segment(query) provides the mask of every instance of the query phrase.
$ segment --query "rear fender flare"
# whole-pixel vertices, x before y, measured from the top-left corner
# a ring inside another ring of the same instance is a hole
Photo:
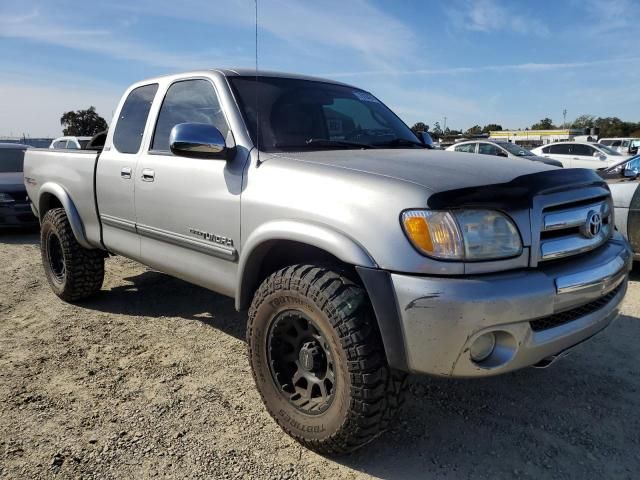
[[[51,182],[46,182],[40,189],[38,199],[38,210],[41,222],[45,213],[45,204],[46,194],[50,194],[59,201],[64,209],[70,224],[71,228],[76,239],[81,246],[87,249],[96,249],[87,240],[83,224],[77,209],[67,191],[61,185]]]

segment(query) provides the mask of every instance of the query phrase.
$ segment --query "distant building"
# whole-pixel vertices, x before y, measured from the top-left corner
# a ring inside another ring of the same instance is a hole
[[[513,130],[491,131],[489,139],[508,141],[519,145],[531,147],[538,146],[554,142],[579,140],[582,141],[597,141],[597,131],[585,131],[585,129],[554,129],[552,130]]]

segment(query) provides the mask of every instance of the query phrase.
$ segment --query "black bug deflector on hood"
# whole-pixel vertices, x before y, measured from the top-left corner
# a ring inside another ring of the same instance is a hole
[[[592,186],[598,186],[608,189],[607,185],[595,171],[587,169],[556,169],[528,174],[517,177],[510,182],[455,189],[434,193],[428,200],[428,207],[432,209],[442,209],[466,207],[478,207],[502,209],[512,209],[531,208],[534,196],[553,193]]]

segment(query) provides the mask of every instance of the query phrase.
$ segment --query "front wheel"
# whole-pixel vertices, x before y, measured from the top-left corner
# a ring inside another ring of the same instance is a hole
[[[65,212],[63,208],[56,208],[48,211],[44,216],[41,227],[41,252],[44,269],[49,283],[55,294],[64,300],[71,302],[77,301],[93,295],[101,289],[104,277],[104,253],[99,250],[91,250],[83,248],[76,240]]]
[[[364,445],[378,436],[389,426],[401,404],[405,374],[388,368],[381,339],[365,289],[335,271],[310,265],[296,265],[274,273],[263,282],[256,293],[249,314],[247,337],[250,360],[255,381],[269,413],[286,432],[306,446],[320,453],[347,453]]]

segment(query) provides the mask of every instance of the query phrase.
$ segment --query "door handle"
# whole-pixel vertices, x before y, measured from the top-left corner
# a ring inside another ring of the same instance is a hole
[[[142,180],[146,182],[153,182],[155,178],[155,174],[154,170],[146,168],[142,170]]]
[[[124,179],[131,179],[132,173],[132,169],[129,167],[123,167],[121,170],[121,177]]]

